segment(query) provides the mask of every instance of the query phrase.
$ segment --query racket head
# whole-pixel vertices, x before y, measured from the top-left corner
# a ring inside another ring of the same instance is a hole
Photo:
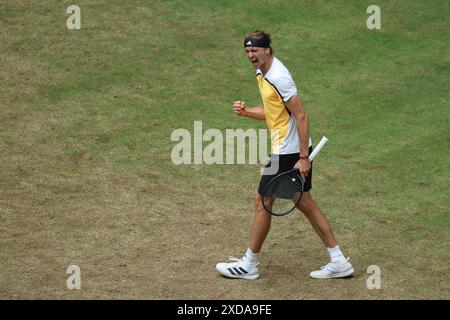
[[[264,186],[262,194],[262,202],[265,209],[271,214],[277,216],[282,216],[286,215],[295,209],[295,208],[300,201],[304,190],[304,182],[297,168],[280,174],[279,174],[273,178]]]

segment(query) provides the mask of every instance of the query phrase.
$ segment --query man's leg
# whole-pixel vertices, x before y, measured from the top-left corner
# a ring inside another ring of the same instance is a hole
[[[310,192],[304,192],[302,196],[301,200],[297,207],[308,219],[315,230],[327,248],[331,248],[335,247],[337,243],[334,235],[332,231],[329,223],[327,219],[320,209],[316,204],[311,195]]]
[[[256,210],[252,225],[248,249],[243,258],[235,262],[227,263],[218,263],[216,266],[217,271],[223,275],[232,278],[255,279],[259,278],[259,272],[257,267],[258,263],[258,254],[260,251],[264,241],[270,229],[271,221],[271,215],[267,212],[262,204],[262,199],[261,195],[257,194],[255,201]]]
[[[330,278],[345,277],[351,275],[354,271],[352,265],[345,258],[337,244],[336,240],[329,223],[328,220],[317,205],[309,192],[304,192],[301,200],[297,207],[308,219],[315,230],[327,248],[330,255],[331,262],[319,270],[314,271],[310,273],[310,277],[323,279]]]
[[[252,225],[250,238],[249,243],[249,247],[254,254],[259,253],[268,233],[270,229],[272,215],[267,212],[264,207],[262,203],[262,196],[258,193],[255,199],[255,214]]]

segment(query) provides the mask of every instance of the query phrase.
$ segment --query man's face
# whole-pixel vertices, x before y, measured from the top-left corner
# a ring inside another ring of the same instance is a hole
[[[254,47],[246,47],[245,50],[247,54],[247,56],[250,61],[255,69],[259,69],[263,66],[270,55],[270,49],[268,48]]]

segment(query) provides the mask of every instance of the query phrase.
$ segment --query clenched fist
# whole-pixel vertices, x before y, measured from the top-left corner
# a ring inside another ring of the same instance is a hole
[[[236,115],[240,116],[244,116],[246,112],[245,106],[245,102],[241,101],[234,101],[233,106],[233,111]]]

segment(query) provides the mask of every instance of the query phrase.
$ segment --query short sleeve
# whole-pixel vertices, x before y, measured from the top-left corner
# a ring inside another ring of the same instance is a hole
[[[273,84],[276,88],[278,92],[283,100],[285,102],[289,101],[290,98],[298,94],[296,86],[290,74],[284,74],[275,79]]]

